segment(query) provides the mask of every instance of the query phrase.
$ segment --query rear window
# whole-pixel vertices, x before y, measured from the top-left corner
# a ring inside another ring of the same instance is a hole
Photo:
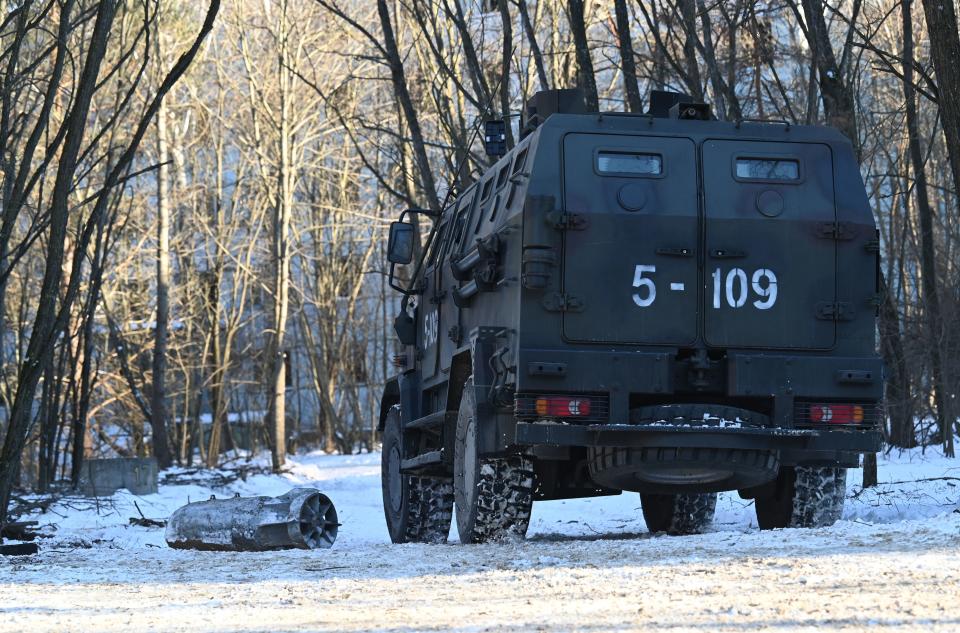
[[[659,154],[628,152],[610,152],[602,151],[597,153],[597,171],[602,174],[652,175],[660,175],[662,171],[662,158]]]
[[[751,158],[736,158],[736,174],[737,178],[753,180],[789,181],[798,181],[800,177],[799,161],[787,159]]]

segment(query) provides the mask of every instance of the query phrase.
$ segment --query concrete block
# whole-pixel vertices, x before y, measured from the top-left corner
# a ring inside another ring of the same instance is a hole
[[[147,458],[118,458],[85,460],[82,471],[80,487],[81,492],[87,496],[109,496],[123,487],[137,495],[155,494],[158,489],[158,468],[156,459],[152,457]]]

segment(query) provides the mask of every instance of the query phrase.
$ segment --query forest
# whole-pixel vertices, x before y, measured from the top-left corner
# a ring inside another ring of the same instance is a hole
[[[157,0],[14,0],[0,18],[0,503],[3,518],[15,487],[45,492],[76,483],[85,457],[154,455],[161,466],[214,466],[257,450],[270,450],[276,470],[288,451],[309,446],[344,453],[375,449],[378,396],[397,350],[392,327],[398,301],[384,278],[386,229],[404,208],[441,209],[491,164],[476,130],[488,119],[505,119],[507,146],[516,142],[523,105],[539,89],[580,87],[590,111],[644,112],[650,89],[676,90],[711,104],[718,119],[833,125],[851,138],[880,231],[883,284],[877,299],[879,348],[887,375],[885,438],[889,450],[939,444],[952,457],[958,416],[960,275],[960,40],[953,0],[232,0],[186,3]]]

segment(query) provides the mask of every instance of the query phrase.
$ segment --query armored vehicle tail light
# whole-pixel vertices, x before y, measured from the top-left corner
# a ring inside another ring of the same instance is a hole
[[[600,422],[607,421],[609,416],[609,401],[607,396],[603,395],[522,393],[515,396],[515,416],[521,420],[532,420],[540,418],[563,418],[580,422]]]
[[[862,424],[864,420],[864,409],[862,405],[848,404],[811,404],[809,410],[809,422],[828,424]]]
[[[590,415],[591,411],[591,403],[589,397],[568,397],[555,396],[551,397],[542,397],[536,399],[536,411],[538,415],[552,417],[586,417]]]

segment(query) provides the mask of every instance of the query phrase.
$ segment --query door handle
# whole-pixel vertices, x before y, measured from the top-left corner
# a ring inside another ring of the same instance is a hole
[[[711,258],[724,259],[743,258],[747,256],[747,252],[731,249],[714,249],[710,251]]]
[[[685,248],[658,248],[655,252],[659,255],[678,257],[692,257],[694,253],[693,249]]]

